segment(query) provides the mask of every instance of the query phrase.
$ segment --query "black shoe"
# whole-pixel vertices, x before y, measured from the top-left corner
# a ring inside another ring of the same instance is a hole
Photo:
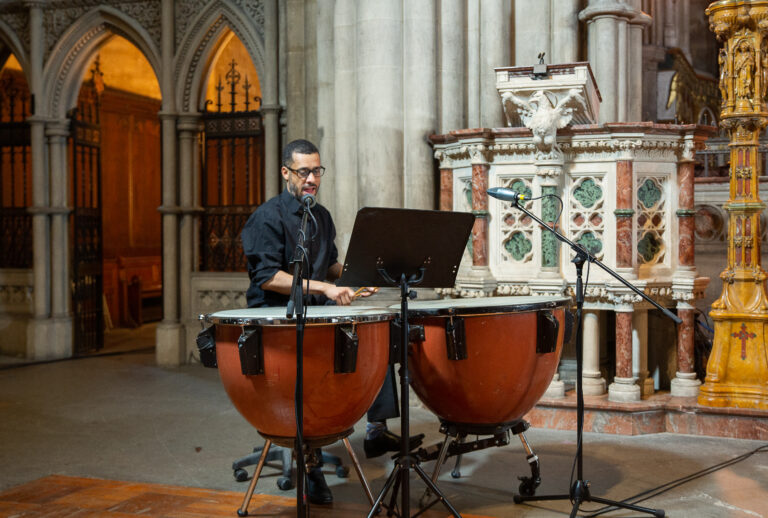
[[[333,496],[325,480],[324,475],[320,467],[313,467],[308,472],[307,476],[308,480],[307,491],[309,501],[314,504],[325,505],[333,502]]]
[[[364,449],[366,458],[371,458],[379,456],[391,451],[392,452],[400,451],[401,445],[401,437],[387,430],[385,430],[375,437],[371,439],[364,439]],[[409,450],[413,450],[421,445],[424,433],[413,436],[409,438]]]

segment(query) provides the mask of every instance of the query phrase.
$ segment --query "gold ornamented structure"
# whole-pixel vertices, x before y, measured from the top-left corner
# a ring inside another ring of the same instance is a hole
[[[701,388],[698,400],[701,405],[721,407],[725,406],[768,409],[768,359],[766,347],[766,333],[768,329],[768,300],[765,289],[766,274],[760,263],[760,217],[765,205],[759,198],[758,183],[762,167],[758,153],[758,139],[761,131],[768,123],[766,96],[768,92],[768,1],[724,0],[710,4],[705,12],[709,16],[710,28],[724,45],[719,54],[720,71],[719,86],[722,95],[721,124],[730,134],[730,184],[729,199],[725,207],[729,214],[727,266],[720,276],[724,283],[721,297],[712,304],[711,316],[715,326],[714,343],[707,367],[705,382]]]

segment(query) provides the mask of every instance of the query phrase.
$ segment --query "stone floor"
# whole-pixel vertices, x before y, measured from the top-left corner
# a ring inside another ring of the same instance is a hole
[[[217,371],[194,364],[176,368],[158,368],[146,342],[154,334],[149,326],[122,337],[122,346],[93,357],[33,365],[6,363],[0,369],[0,492],[54,474],[69,476],[244,492],[247,484],[234,481],[231,462],[263,442],[230,403],[218,379]],[[640,494],[741,456],[746,458],[657,494],[653,493],[643,504],[666,511],[667,516],[694,517],[768,517],[768,444],[764,441],[661,433],[630,436],[589,432],[584,434],[583,461],[584,478],[591,482],[592,495],[617,500]],[[551,500],[519,505],[512,502],[519,485],[517,477],[530,474],[521,442],[513,437],[511,445],[474,452],[463,457],[460,479],[450,477],[453,459],[445,466],[437,484],[461,514],[497,517],[567,517],[572,506],[566,501]],[[567,493],[576,451],[576,435],[573,431],[532,428],[525,434],[541,461],[542,483],[536,494],[543,495]],[[361,459],[362,470],[377,495],[393,466],[388,456],[365,460],[362,450],[364,423],[360,422],[349,440]],[[365,497],[353,469],[348,479],[337,478],[330,470],[327,478],[337,502],[365,507]],[[427,434],[427,445],[441,441],[436,418],[413,399],[411,407],[411,430]],[[296,492],[277,489],[275,470],[269,469],[256,488],[257,493],[294,497]],[[410,485],[415,507],[424,485],[412,475]],[[329,446],[326,450],[348,461],[342,443]],[[601,509],[598,503],[584,503],[580,515]],[[616,511],[609,516],[645,516],[636,512]],[[432,461],[423,465],[431,473]]]

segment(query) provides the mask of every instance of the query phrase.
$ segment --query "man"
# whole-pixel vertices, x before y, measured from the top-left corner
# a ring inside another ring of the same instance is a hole
[[[261,205],[248,219],[241,234],[244,252],[247,258],[250,283],[247,293],[248,307],[286,306],[289,300],[293,277],[288,271],[295,251],[303,210],[301,200],[307,193],[316,196],[325,169],[321,164],[318,148],[307,140],[293,140],[283,149],[281,173],[286,183],[286,190]],[[326,208],[318,204],[311,209],[317,223],[316,233],[312,224],[304,244],[311,258],[309,281],[310,305],[336,304],[349,305],[355,297],[355,292],[350,288],[337,286],[331,282],[341,277],[342,269],[335,243],[335,228],[330,214]],[[380,393],[368,413],[368,423],[364,449],[368,458],[378,456],[390,451],[399,451],[400,438],[386,429],[386,419],[399,416],[396,393],[390,369]],[[310,502],[324,504],[332,503],[332,496],[319,465],[308,472],[308,493]],[[411,437],[410,448],[419,446],[422,436]],[[361,295],[368,296],[375,291],[367,288]]]

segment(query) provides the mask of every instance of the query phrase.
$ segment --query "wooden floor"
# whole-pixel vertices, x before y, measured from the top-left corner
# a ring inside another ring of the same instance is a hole
[[[128,518],[137,516],[171,518],[234,517],[242,502],[244,494],[239,492],[217,491],[195,488],[72,477],[54,475],[0,492],[0,518],[47,517],[53,518],[74,517],[80,518],[91,517]],[[248,509],[248,516],[276,518],[296,516],[295,498],[254,494]],[[338,503],[328,506],[311,506],[311,517],[356,517],[366,516],[369,509],[357,504]],[[420,516],[439,518],[450,516],[443,511],[430,511]],[[485,518],[480,516],[463,514],[464,518]]]

